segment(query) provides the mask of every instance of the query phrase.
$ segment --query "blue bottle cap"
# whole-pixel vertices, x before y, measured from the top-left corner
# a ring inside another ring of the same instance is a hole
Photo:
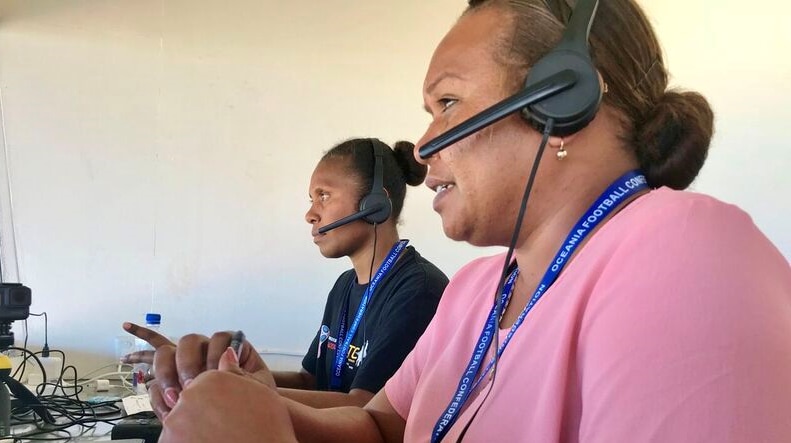
[[[157,313],[147,313],[145,317],[146,324],[152,324],[159,325],[161,322],[161,315]]]

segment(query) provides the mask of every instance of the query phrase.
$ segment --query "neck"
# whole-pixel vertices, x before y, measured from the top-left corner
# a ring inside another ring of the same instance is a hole
[[[613,135],[619,132],[618,113],[603,105],[599,115],[584,132],[575,135],[574,145],[585,149],[579,149],[573,162],[560,163],[550,158],[544,159],[543,171],[551,178],[547,187],[541,190],[543,194],[542,204],[528,209],[528,217],[523,224],[514,254],[521,271],[514,291],[515,299],[510,303],[507,315],[511,314],[511,306],[518,305],[517,313],[524,307],[523,303],[533,292],[573,227],[608,186],[628,171],[640,167],[637,158]],[[603,219],[597,225],[576,248],[572,256],[565,258],[567,267],[598,230],[642,192],[623,201]]]
[[[610,184],[628,170],[633,169],[629,167],[601,177],[591,177],[583,178],[581,183],[568,187],[574,190],[566,195],[556,197],[565,204],[556,207],[554,211],[545,215],[538,224],[528,228],[517,244],[514,255],[521,268],[519,279],[524,283],[528,283],[530,292],[541,278],[574,226],[593,203]],[[567,258],[567,264],[571,261],[596,232],[612,217],[645,191],[636,194],[623,201],[618,202],[618,206],[597,224],[594,228],[578,246],[572,256]]]
[[[519,314],[532,296],[540,281],[569,233],[588,208],[615,179],[628,169],[620,173],[595,181],[587,180],[584,187],[573,185],[569,189],[575,189],[578,195],[557,196],[565,203],[547,217],[540,218],[543,222],[522,230],[525,237],[520,239],[513,253],[520,269],[511,300],[500,322],[501,329],[511,327]],[[623,201],[598,224],[577,247],[570,257],[566,257],[566,266],[570,263],[596,231],[603,225],[617,212],[622,209],[632,200],[643,193],[643,191]]]
[[[367,243],[356,252],[350,256],[357,278],[358,284],[364,284],[369,282],[371,277],[371,272],[375,273],[386,258],[393,246],[399,239],[398,232],[392,224],[377,225],[377,233],[376,250],[374,250],[374,237],[372,233]]]

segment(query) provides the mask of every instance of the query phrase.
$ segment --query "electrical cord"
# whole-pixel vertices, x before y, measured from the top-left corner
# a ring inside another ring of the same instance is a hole
[[[131,381],[132,373],[132,365],[121,363],[112,363],[100,367],[82,376],[83,381],[75,384],[84,386],[97,381],[97,380],[115,377],[120,381],[122,386],[130,393],[135,393],[134,387]],[[99,375],[94,375],[107,368],[116,368],[116,371],[103,373]],[[125,371],[121,369],[125,367],[131,368]]]
[[[45,331],[44,340],[44,344],[42,350],[42,357],[49,357],[48,336],[48,320],[47,313],[48,312],[44,311],[40,313],[30,313],[30,316],[44,316],[44,327]],[[25,325],[27,330],[27,322]],[[27,339],[27,331],[26,333],[26,341]],[[25,341],[25,345],[27,344]]]
[[[49,357],[48,336],[48,319],[46,311],[41,312],[43,313],[30,313],[31,316],[44,316],[44,324],[45,330],[44,345],[41,351],[45,351],[45,354],[42,354],[42,357]],[[27,317],[24,321],[24,337],[23,346],[24,350],[27,350],[28,341],[29,337],[28,325],[28,321]],[[27,359],[26,357],[20,366],[14,374],[14,378],[17,378],[17,372],[21,370],[23,375],[26,367]],[[43,365],[39,364],[43,372]],[[11,349],[21,349],[19,348],[8,348]]]
[[[12,425],[17,429],[21,426],[33,427],[9,437],[15,442],[28,441],[67,441],[78,436],[82,436],[95,430],[98,423],[114,424],[122,418],[121,409],[116,401],[89,402],[80,398],[86,385],[102,377],[113,375],[128,375],[129,372],[120,371],[105,373],[74,384],[65,384],[64,379],[78,380],[77,367],[65,364],[65,354],[60,350],[51,350],[63,358],[56,382],[43,382],[36,387],[37,398],[53,418],[54,423],[47,423],[34,413],[29,405],[18,405],[11,410]],[[33,352],[23,348],[8,348],[25,354],[24,360],[32,359],[37,362],[45,375],[44,368],[38,356],[43,351]],[[116,366],[112,363],[88,374],[94,374],[105,368]],[[51,388],[52,394],[42,395]]]
[[[12,377],[16,379],[20,379],[23,377],[26,367],[26,362],[31,358],[37,363],[39,367],[42,372],[42,379],[45,380],[47,379],[45,367],[44,366],[40,359],[36,356],[37,352],[32,352],[25,348],[14,347],[10,347],[6,350],[20,351],[24,356],[24,357],[18,368],[13,372]]]
[[[374,234],[373,251],[369,271],[369,277],[365,292],[364,294],[368,293],[370,289],[371,282],[373,278],[373,268],[375,263],[376,255],[377,238],[378,234],[377,230],[378,224],[374,223]],[[365,347],[366,337],[366,322],[363,317],[362,326],[362,337],[361,346]],[[369,298],[371,295],[369,293]]]

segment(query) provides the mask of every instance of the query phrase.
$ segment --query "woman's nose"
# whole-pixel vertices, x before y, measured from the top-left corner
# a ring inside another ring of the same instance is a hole
[[[315,211],[313,203],[311,203],[310,207],[307,212],[306,211],[305,218],[306,222],[310,224],[314,224],[320,221],[320,218],[317,212]]]

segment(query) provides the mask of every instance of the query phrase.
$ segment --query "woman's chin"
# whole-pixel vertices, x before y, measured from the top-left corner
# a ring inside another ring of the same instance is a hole
[[[452,240],[457,241],[467,241],[467,231],[462,223],[443,217],[442,221],[442,225],[445,236]]]
[[[446,237],[454,241],[465,242],[473,246],[480,247],[502,246],[507,244],[507,240],[498,241],[486,232],[475,232],[472,225],[468,223],[457,223],[453,224],[443,222],[443,230]]]

